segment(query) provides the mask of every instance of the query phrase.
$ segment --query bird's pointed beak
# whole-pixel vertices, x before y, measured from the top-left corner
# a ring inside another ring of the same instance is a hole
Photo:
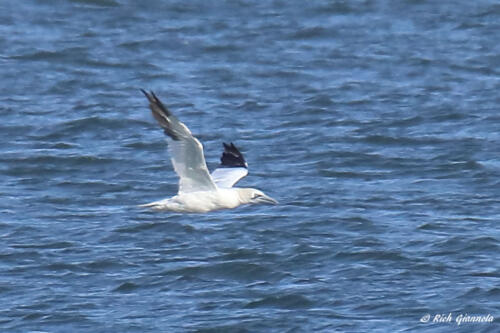
[[[278,201],[266,195],[258,197],[258,201],[259,203],[268,204],[278,205]]]

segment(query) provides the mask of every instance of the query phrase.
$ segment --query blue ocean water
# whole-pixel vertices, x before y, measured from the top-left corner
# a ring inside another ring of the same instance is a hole
[[[500,6],[497,1],[325,1],[303,2],[271,1],[168,1],[94,0],[0,1],[0,332],[500,332],[500,156]],[[223,142],[233,141],[245,155],[251,172],[239,185],[259,188],[280,201],[280,206],[249,206],[207,214],[158,213],[140,209],[136,205],[175,195],[178,181],[171,165],[162,132],[153,119],[140,89],[152,89],[203,143],[209,168],[216,168]],[[492,316],[494,322],[457,324],[458,316]],[[451,322],[435,322],[451,314]]]

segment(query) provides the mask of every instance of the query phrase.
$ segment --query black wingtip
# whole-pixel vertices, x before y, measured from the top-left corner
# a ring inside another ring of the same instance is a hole
[[[155,98],[153,93],[152,91],[148,93],[146,90],[142,89],[139,90],[143,93],[150,103],[157,103],[157,98]]]
[[[153,91],[150,91],[151,96],[152,95],[156,102],[161,103],[161,102],[158,98]]]
[[[139,90],[145,95],[148,100],[150,104],[150,108],[153,116],[164,130],[164,134],[170,137],[176,141],[181,140],[178,134],[173,130],[169,124],[173,116],[167,108],[163,104],[153,91],[148,92],[143,89]]]
[[[242,167],[247,168],[247,164],[243,156],[243,155],[236,147],[232,142],[228,144],[224,142],[223,143],[224,151],[221,157],[221,166],[224,167]]]
[[[140,90],[146,97],[151,103],[153,100],[152,95],[153,97],[152,91],[149,93],[145,90],[144,89],[140,89]]]
[[[146,97],[150,103],[150,104],[157,105],[161,111],[167,115],[168,116],[172,116],[172,115],[168,109],[156,95],[152,90],[149,93],[143,89],[140,89],[140,90]]]

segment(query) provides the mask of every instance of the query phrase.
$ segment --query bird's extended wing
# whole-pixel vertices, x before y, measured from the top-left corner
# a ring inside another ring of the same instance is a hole
[[[233,143],[227,144],[223,142],[224,151],[221,157],[221,163],[219,167],[213,171],[211,175],[213,179],[218,187],[227,188],[231,187],[248,174],[247,164],[243,156],[239,150],[235,147]]]
[[[213,191],[217,188],[209,172],[205,161],[202,144],[193,136],[187,126],[178,120],[163,104],[152,91],[149,93],[143,90],[141,90],[149,101],[149,105],[153,115],[163,129],[168,138],[168,145],[173,166],[179,177],[179,193],[183,192],[206,191]]]

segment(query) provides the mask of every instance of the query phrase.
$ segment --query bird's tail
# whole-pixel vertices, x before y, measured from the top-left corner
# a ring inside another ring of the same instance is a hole
[[[144,208],[147,208],[156,206],[158,204],[155,202],[151,202],[153,203],[141,204],[136,207]]]
[[[155,201],[150,203],[138,205],[138,207],[143,208],[151,208],[155,210],[161,210],[166,209],[167,205],[169,201],[168,199],[164,199],[164,200]]]

